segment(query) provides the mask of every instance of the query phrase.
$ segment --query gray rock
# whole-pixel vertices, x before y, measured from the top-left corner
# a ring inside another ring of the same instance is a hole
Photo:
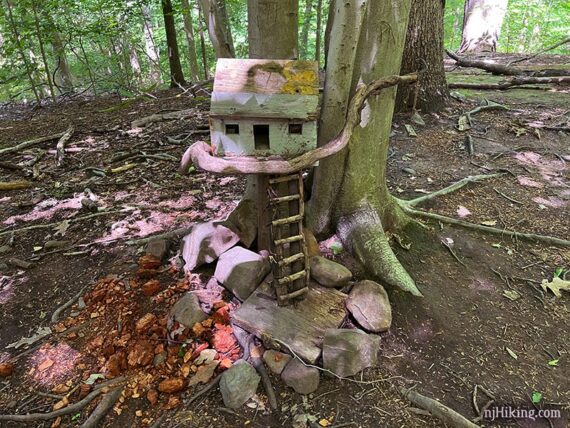
[[[292,358],[290,355],[273,350],[266,350],[263,355],[263,359],[265,363],[274,374],[278,375],[282,373],[285,368]]]
[[[240,239],[238,235],[228,228],[218,223],[212,222],[209,222],[196,225],[188,235],[183,238],[183,245],[182,256],[185,262],[185,270],[192,271],[196,268],[206,263],[212,263],[223,253],[237,244]]]
[[[281,375],[282,380],[290,387],[292,387],[298,394],[309,394],[314,392],[318,389],[319,383],[319,371],[315,368],[305,366],[299,359],[293,359],[286,366]]]
[[[207,318],[206,314],[202,310],[198,298],[194,293],[187,293],[180,299],[176,303],[170,310],[170,316],[176,321],[185,326],[190,328],[195,324],[203,321]]]
[[[69,245],[71,241],[65,241],[51,240],[44,243],[44,250],[48,251],[49,250],[54,249],[63,248]]]
[[[8,269],[8,265],[6,263],[2,262],[0,262],[0,272],[7,271]]]
[[[310,269],[311,277],[322,286],[332,288],[340,288],[348,284],[353,274],[345,267],[335,262],[320,256],[315,256],[310,258]]]
[[[225,406],[232,409],[238,409],[248,401],[256,392],[260,381],[260,377],[254,368],[249,363],[241,361],[237,363],[223,373],[221,377],[219,386]]]
[[[89,198],[82,198],[81,201],[82,208],[87,211],[93,212],[97,212],[99,207],[98,203],[96,201],[92,200]]]
[[[238,205],[230,214],[227,219],[223,224],[235,232],[240,238],[241,243],[248,248],[251,246],[257,235],[257,210],[254,201],[247,199],[243,199]]]
[[[214,277],[238,298],[243,301],[248,298],[259,285],[271,269],[269,261],[256,253],[241,247],[234,247],[221,255],[218,261],[214,275]]]
[[[390,328],[392,320],[392,315],[390,302],[387,293],[382,285],[370,280],[364,280],[355,284],[352,289],[346,302],[346,306],[361,327],[369,331],[377,333],[385,331]]]
[[[325,332],[322,352],[323,364],[324,368],[342,377],[352,376],[366,368],[376,365],[380,342],[380,337],[368,334],[360,330],[336,329],[330,329]]]
[[[0,255],[8,253],[12,251],[12,247],[8,245],[2,245],[4,246],[0,246]]]
[[[154,356],[153,363],[154,367],[157,367],[164,363],[166,360],[167,354],[164,350],[163,352],[159,353]]]
[[[169,250],[169,241],[164,239],[156,238],[158,239],[153,239],[146,244],[145,251],[146,254],[154,256],[160,260],[164,260]]]

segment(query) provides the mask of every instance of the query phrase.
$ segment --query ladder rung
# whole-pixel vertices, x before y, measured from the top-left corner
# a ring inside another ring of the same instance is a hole
[[[298,235],[296,236],[291,237],[275,240],[274,243],[276,245],[281,245],[285,244],[290,243],[301,241],[304,239],[303,235]]]
[[[307,271],[303,270],[301,271],[286,277],[278,279],[278,283],[281,284],[279,285],[293,282],[306,276],[306,272]]]
[[[305,294],[309,291],[309,287],[306,287],[291,293],[285,295],[279,296],[279,301],[284,301],[296,298]]]
[[[298,194],[294,195],[286,196],[282,197],[270,198],[270,202],[277,203],[290,202],[288,201],[300,200],[300,195]]]
[[[297,216],[287,217],[289,218],[280,219],[272,221],[272,225],[275,226],[283,225],[288,224],[295,223],[301,221],[302,221],[303,217],[302,215],[295,215]]]
[[[294,175],[283,176],[268,180],[270,184],[275,184],[299,179],[299,174],[292,174]]]
[[[282,260],[278,262],[279,266],[282,266],[290,264],[305,257],[304,253],[299,253],[292,256],[285,258]]]

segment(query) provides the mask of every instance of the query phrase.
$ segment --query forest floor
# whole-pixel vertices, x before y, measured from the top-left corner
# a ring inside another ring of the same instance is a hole
[[[73,101],[36,108],[19,105],[0,106],[0,150],[31,139],[65,131],[71,123],[76,127],[61,167],[54,160],[55,140],[0,157],[0,161],[20,165],[40,157],[33,167],[13,171],[0,168],[0,181],[28,180],[33,173],[33,188],[0,192],[0,362],[13,364],[14,374],[0,379],[0,414],[46,412],[73,403],[92,391],[82,382],[109,369],[106,335],[132,329],[139,318],[151,311],[162,320],[175,298],[187,289],[203,287],[212,272],[206,268],[185,279],[174,262],[150,273],[145,272],[140,238],[189,226],[197,222],[226,217],[245,190],[243,178],[218,176],[197,171],[185,176],[177,173],[178,160],[189,144],[207,134],[188,135],[193,131],[207,129],[209,99],[170,89],[122,102],[115,97]],[[177,395],[160,394],[156,403],[147,393],[169,370],[132,368],[122,374],[129,377],[124,396],[105,421],[105,426],[149,426],[162,416],[159,426],[225,427],[244,426],[289,426],[307,419],[311,426],[410,427],[443,426],[439,421],[410,406],[398,393],[399,386],[414,387],[418,392],[437,399],[473,420],[492,397],[494,405],[529,409],[563,409],[562,418],[483,421],[485,426],[567,427],[570,413],[570,294],[558,298],[540,287],[542,281],[570,268],[570,249],[525,242],[430,222],[431,231],[404,238],[410,249],[394,244],[395,251],[425,296],[422,300],[396,290],[389,290],[393,311],[392,329],[383,335],[379,367],[366,370],[356,383],[323,376],[317,393],[301,397],[274,377],[280,411],[270,413],[264,393],[237,413],[224,408],[220,394],[212,392],[187,405],[195,387]],[[458,91],[466,97],[464,101],[453,100],[447,112],[422,116],[425,126],[412,122],[409,115],[396,115],[388,167],[390,190],[405,200],[440,189],[465,177],[500,171],[504,174],[423,204],[422,209],[479,224],[570,239],[570,100],[568,86],[545,89],[513,89],[506,91]],[[133,129],[130,122],[151,114],[191,108],[196,112],[184,120],[163,121]],[[479,105],[484,98],[507,106],[509,110],[487,111],[473,115],[472,129],[462,132],[457,129],[459,116]],[[54,422],[64,426],[80,425],[96,406],[95,402]],[[320,243],[327,255],[351,267],[357,280],[367,276],[346,253],[334,257],[327,249],[334,237]],[[84,288],[86,308],[76,305],[62,311],[56,324],[50,323],[53,313]],[[449,72],[449,82],[497,79],[465,70]],[[150,298],[139,290],[149,275],[159,280],[161,293]],[[53,421],[0,422],[0,426],[54,426]],[[45,334],[48,326],[53,331],[27,347],[7,347],[25,338]],[[170,346],[167,362],[187,357],[181,346]],[[99,206],[97,216],[80,202],[86,196]],[[466,133],[472,136],[473,154],[467,153]],[[418,136],[410,137],[404,125],[412,125]],[[96,291],[110,285],[102,302]],[[538,68],[546,56],[532,61]],[[157,342],[154,351],[167,343]],[[170,252],[177,253],[177,241]]]

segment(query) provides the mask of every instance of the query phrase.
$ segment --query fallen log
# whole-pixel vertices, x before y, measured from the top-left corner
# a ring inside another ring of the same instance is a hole
[[[32,183],[28,181],[22,180],[18,180],[20,181],[4,182],[0,182],[0,191],[15,190],[25,189],[31,187],[32,187]]]
[[[61,138],[66,132],[61,133],[55,134],[38,138],[17,144],[16,146],[8,147],[0,150],[0,154],[10,153],[19,151],[25,148],[45,142]]]
[[[476,83],[450,83],[448,88],[455,89],[473,89],[496,90],[506,90],[511,88],[526,85],[541,84],[555,84],[570,83],[570,76],[548,77],[517,76],[511,79],[504,80],[494,84]]]
[[[334,154],[345,148],[350,141],[354,128],[360,124],[361,118],[360,113],[367,98],[383,89],[401,84],[411,83],[417,81],[417,73],[401,76],[389,76],[375,81],[367,85],[361,85],[357,90],[349,105],[346,122],[344,127],[340,134],[324,145],[316,148],[290,160],[278,159],[263,160],[250,157],[237,157],[225,158],[213,156],[211,146],[203,141],[196,142],[184,153],[179,170],[180,174],[186,174],[191,163],[206,171],[224,174],[291,174],[311,166],[318,161]]]
[[[447,50],[446,51],[447,55],[451,58],[456,61],[458,66],[470,68],[478,68],[496,75],[518,76],[541,77],[568,76],[568,70],[560,69],[531,70],[527,70],[482,60],[477,60],[461,57]]]

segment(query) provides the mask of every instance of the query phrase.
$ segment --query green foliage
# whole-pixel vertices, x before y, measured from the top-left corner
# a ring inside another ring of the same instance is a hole
[[[507,10],[497,48],[499,52],[510,53],[533,53],[545,48],[549,47],[570,36],[570,26],[568,18],[570,14],[570,1],[566,0],[509,0]],[[445,10],[445,48],[452,50],[458,49],[461,42],[461,33],[462,29],[464,0],[447,0]],[[568,44],[548,52],[554,54],[570,55],[570,48]]]

